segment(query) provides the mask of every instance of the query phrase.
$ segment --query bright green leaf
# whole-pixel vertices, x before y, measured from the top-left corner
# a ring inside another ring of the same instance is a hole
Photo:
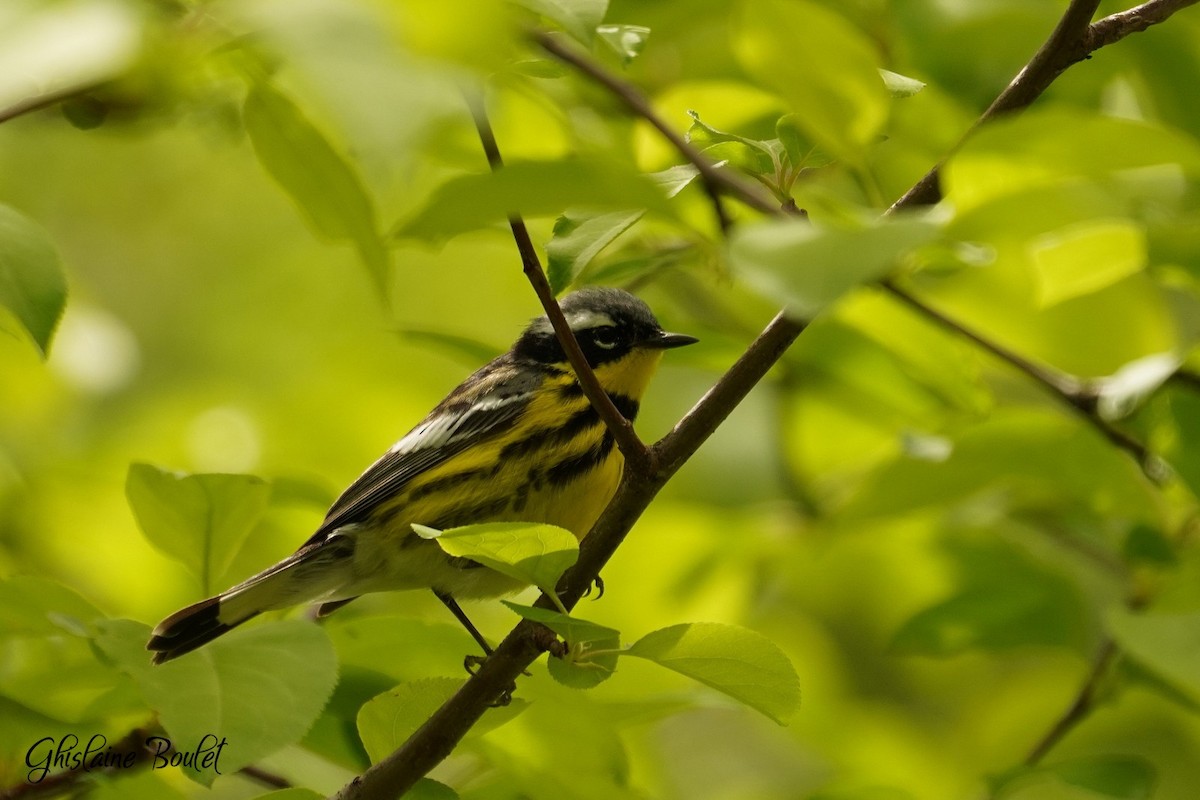
[[[1123,610],[1116,610],[1108,616],[1109,631],[1125,653],[1176,688],[1195,699],[1200,699],[1200,612],[1164,614],[1137,614]]]
[[[377,763],[403,743],[442,705],[461,688],[466,679],[444,677],[415,680],[402,684],[374,698],[362,706],[357,716],[357,729],[372,763]]]
[[[183,564],[198,578],[205,594],[213,591],[215,582],[228,568],[266,506],[270,495],[270,486],[262,479],[249,475],[215,474],[187,474],[168,471],[148,464],[136,463],[129,468],[126,484],[126,495],[143,534],[155,547]]]
[[[778,160],[782,145],[777,142],[753,139],[719,130],[703,122],[697,112],[689,110],[688,115],[694,120],[687,133],[687,140],[698,147],[713,162],[729,162],[745,172],[766,177],[773,177],[778,169]]]
[[[376,763],[399,747],[448,700],[461,688],[466,679],[446,677],[431,677],[405,682],[363,704],[357,715],[357,729],[372,763]],[[473,727],[470,735],[477,736],[499,727],[524,711],[529,704],[516,697],[508,705],[491,709]]]
[[[776,121],[776,134],[787,155],[789,164],[793,171],[818,168],[832,163],[833,159],[814,144],[811,139],[806,135],[793,114],[787,114]]]
[[[564,658],[549,657],[548,669],[552,677],[565,685],[575,688],[592,688],[607,679],[616,670],[619,653],[615,652],[620,646],[620,631],[555,611],[516,604],[503,600],[505,605],[524,618],[545,625],[559,635],[571,647],[571,652]],[[611,651],[593,657],[589,655],[589,651]]]
[[[174,746],[181,751],[195,748],[209,735],[226,742],[219,759],[221,774],[229,774],[299,740],[311,726],[332,693],[337,680],[337,660],[332,646],[320,626],[296,620],[276,621],[235,630],[195,652],[161,665],[152,665],[144,646],[150,635],[148,626],[128,620],[108,620],[97,624],[95,642],[101,651],[136,682],[144,698],[156,712]],[[207,784],[216,776],[209,770],[191,776]]]
[[[1100,381],[1097,411],[1104,419],[1115,420],[1129,415],[1163,384],[1179,367],[1180,359],[1172,353],[1161,353],[1144,357],[1121,367],[1116,373]]]
[[[923,90],[927,86],[924,82],[881,68],[879,72],[888,90],[893,97],[903,98],[912,96]]]
[[[552,525],[516,522],[497,522],[464,526],[443,531],[434,539],[448,555],[470,559],[521,582],[535,585],[547,592],[552,592],[559,578],[578,559],[578,541],[571,532]]]
[[[942,172],[942,190],[960,214],[994,198],[1061,183],[1070,178],[1106,178],[1117,172],[1148,167],[1175,167],[1187,174],[1200,175],[1200,144],[1182,134],[1144,122],[1060,109],[1036,110],[999,120],[980,129],[947,163]]]
[[[785,97],[801,128],[826,151],[849,163],[863,163],[867,147],[876,141],[888,114],[888,95],[879,73],[879,57],[871,41],[836,12],[820,4],[803,0],[745,0],[739,7],[734,29],[734,50],[744,70]]]
[[[626,65],[640,54],[651,31],[646,27],[634,25],[602,25],[595,29],[600,39],[612,48],[621,58]]]
[[[579,42],[590,45],[595,33],[607,12],[608,0],[517,0],[518,4],[527,8],[553,21]]]
[[[260,161],[270,175],[301,209],[315,230],[329,239],[352,242],[380,292],[386,291],[391,257],[380,235],[374,205],[363,184],[348,162],[292,101],[266,84],[259,84],[248,94],[243,111],[245,126]]]
[[[58,254],[46,233],[32,221],[6,205],[0,205],[0,308],[6,308],[26,330],[44,356],[48,352],[51,338],[62,314],[66,300],[67,286]]]
[[[1130,221],[1122,219],[1095,219],[1042,235],[1030,243],[1031,259],[1037,278],[1040,304],[1045,307],[1102,289],[1144,268],[1147,262],[1147,248],[1145,234],[1141,227]]]
[[[573,160],[549,162],[508,162],[501,171],[460,176],[447,181],[435,190],[423,209],[395,230],[398,236],[438,241],[504,221],[511,212],[533,217],[561,214],[564,208],[615,209],[650,209],[669,214],[670,209],[663,194],[649,178],[623,164]]]
[[[643,211],[619,211],[599,214],[576,210],[569,210],[555,222],[552,239],[546,244],[547,266],[547,276],[556,295],[562,293],[598,254],[602,250],[633,225],[643,215]]]
[[[809,319],[854,287],[881,277],[891,270],[907,252],[934,239],[938,234],[938,227],[926,218],[917,216],[897,216],[883,219],[872,225],[857,230],[782,220],[750,225],[735,230],[730,247],[730,261],[748,283],[773,300],[786,299],[790,312],[798,318]]]
[[[669,199],[674,197],[699,176],[699,169],[694,165],[689,163],[675,166],[655,173],[649,173],[648,177],[654,181],[664,192]]]
[[[647,659],[687,676],[743,702],[782,725],[798,708],[800,697],[798,677],[790,661],[774,642],[757,632],[735,626],[713,623],[691,623],[672,626],[649,633],[628,648],[626,655]]]
[[[0,581],[0,634],[61,634],[65,627],[76,629],[106,615],[74,591],[52,580],[31,576],[14,576]]]

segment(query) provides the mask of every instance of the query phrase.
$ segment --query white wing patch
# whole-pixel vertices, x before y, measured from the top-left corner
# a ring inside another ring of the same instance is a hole
[[[446,413],[427,420],[419,425],[398,441],[389,449],[389,453],[402,455],[419,451],[444,447],[452,444],[462,436],[470,435],[477,430],[477,426],[470,423],[492,416],[494,412],[506,406],[525,403],[531,396],[527,393],[515,394],[481,399],[462,413]]]

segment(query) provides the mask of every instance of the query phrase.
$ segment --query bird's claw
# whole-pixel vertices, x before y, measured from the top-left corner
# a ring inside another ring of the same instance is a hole
[[[594,587],[597,591],[597,593],[593,600],[598,600],[604,595],[605,589],[605,585],[603,579],[598,574],[593,581],[583,592],[583,596],[586,597],[590,595]]]

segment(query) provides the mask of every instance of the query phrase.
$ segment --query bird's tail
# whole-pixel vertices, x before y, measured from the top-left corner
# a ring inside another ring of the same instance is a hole
[[[160,664],[197,649],[265,611],[282,608],[327,596],[344,580],[344,572],[334,566],[348,564],[344,549],[330,542],[305,546],[288,558],[222,593],[188,606],[167,617],[156,626],[147,645],[148,650],[154,651],[153,663]]]

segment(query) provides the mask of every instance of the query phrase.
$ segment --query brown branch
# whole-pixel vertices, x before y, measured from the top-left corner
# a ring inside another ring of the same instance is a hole
[[[644,464],[651,456],[649,450],[636,434],[630,421],[621,414],[594,374],[565,318],[550,286],[533,243],[523,220],[519,214],[512,212],[509,216],[510,227],[521,258],[523,270],[541,303],[585,395],[610,432],[622,454],[630,465]],[[502,157],[481,98],[468,92],[472,115],[481,143],[490,167],[494,172],[503,168]]]
[[[1200,0],[1153,0],[1089,24],[1099,5],[1099,0],[1072,0],[1056,28],[1030,61],[951,149],[947,157],[960,149],[975,131],[998,116],[1021,110],[1029,106],[1070,66],[1088,58],[1095,51],[1166,20],[1176,12]],[[904,207],[934,204],[941,199],[939,180],[944,158],[915,184],[892,206],[892,210]]]

